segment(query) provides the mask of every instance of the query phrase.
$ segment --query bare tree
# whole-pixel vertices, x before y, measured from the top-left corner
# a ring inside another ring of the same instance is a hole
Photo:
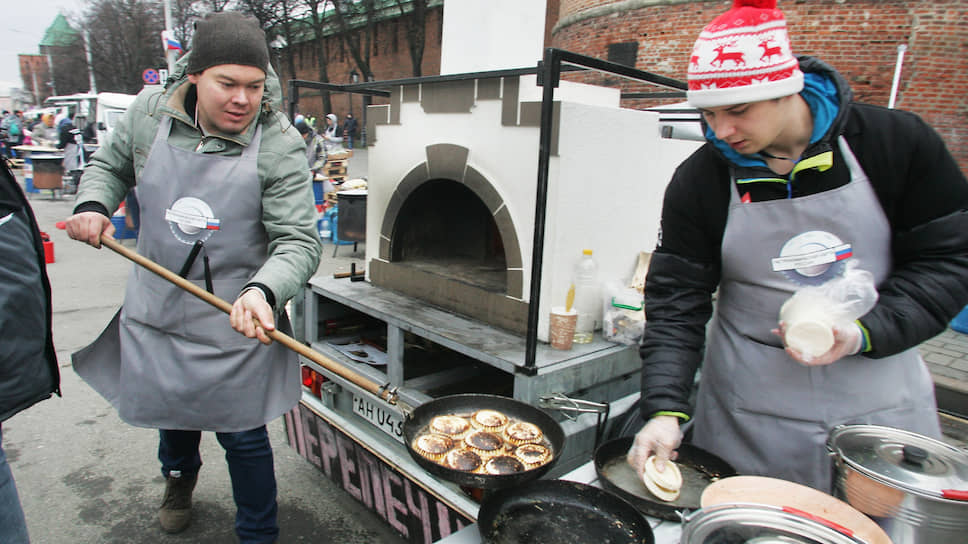
[[[326,24],[325,13],[328,0],[302,0],[310,13],[309,25],[312,29],[316,49],[315,54],[317,65],[317,80],[324,83],[329,83],[328,68],[328,63],[330,56],[325,33]],[[332,103],[329,91],[322,90],[321,95],[324,112],[332,111]]]
[[[276,36],[281,37],[283,45],[281,51],[285,61],[287,73],[291,76],[295,74],[295,50],[294,46],[297,34],[299,5],[297,0],[239,0],[239,5],[243,11],[252,15],[257,19],[267,34],[267,39],[271,42],[281,43],[275,40]],[[277,70],[282,71],[283,66],[276,66]]]
[[[172,31],[175,37],[181,44],[183,49],[187,51],[190,45],[190,40],[193,34],[193,23],[202,15],[199,6],[208,3],[195,0],[171,0]],[[224,3],[228,0],[214,0],[212,1]]]
[[[94,76],[99,90],[136,94],[143,86],[141,75],[146,68],[153,68],[166,65],[161,46],[160,34],[164,27],[164,15],[160,4],[155,0],[91,0],[83,24],[89,38]]]
[[[332,0],[336,22],[338,26],[340,36],[363,75],[364,81],[370,81],[375,78],[370,65],[371,51],[373,43],[376,9],[374,0]]]
[[[416,77],[422,76],[422,60],[425,46],[428,0],[395,0],[400,11],[401,17],[405,19],[408,48],[412,65],[412,75]],[[412,6],[408,17],[405,11],[405,4]]]

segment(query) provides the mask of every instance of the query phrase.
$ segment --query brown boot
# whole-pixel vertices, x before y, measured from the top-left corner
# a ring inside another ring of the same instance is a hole
[[[191,496],[197,480],[197,473],[176,478],[170,476],[166,478],[166,489],[162,505],[159,512],[159,519],[163,530],[167,533],[179,533],[187,528],[191,520]]]

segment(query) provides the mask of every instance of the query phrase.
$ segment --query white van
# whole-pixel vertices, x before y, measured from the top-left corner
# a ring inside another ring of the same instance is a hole
[[[71,95],[52,96],[45,100],[45,105],[57,107],[64,114],[70,116],[79,130],[84,130],[89,123],[96,123],[95,127],[99,146],[103,144],[104,140],[112,131],[128,107],[135,99],[136,95],[117,93],[104,92],[95,94],[89,93],[79,93]]]
[[[95,119],[99,145],[104,145],[106,139],[116,126],[128,107],[135,99],[136,95],[123,94],[119,93],[106,93],[98,93],[96,103],[96,115]]]

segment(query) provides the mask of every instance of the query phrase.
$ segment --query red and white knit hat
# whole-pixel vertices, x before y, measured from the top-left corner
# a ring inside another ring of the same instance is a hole
[[[734,0],[732,8],[715,19],[704,28],[694,46],[687,73],[688,77],[687,99],[690,105],[700,108],[755,102],[796,94],[803,88],[803,75],[791,50],[784,15],[776,6],[776,0]]]

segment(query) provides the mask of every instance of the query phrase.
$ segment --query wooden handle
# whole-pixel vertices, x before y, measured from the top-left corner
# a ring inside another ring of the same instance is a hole
[[[338,363],[278,330],[266,330],[267,335],[272,339],[367,391],[381,398],[390,404],[398,404],[396,392]],[[102,234],[100,243],[115,252],[167,280],[229,315],[233,309],[231,304],[153,261],[129,249],[113,238]]]

